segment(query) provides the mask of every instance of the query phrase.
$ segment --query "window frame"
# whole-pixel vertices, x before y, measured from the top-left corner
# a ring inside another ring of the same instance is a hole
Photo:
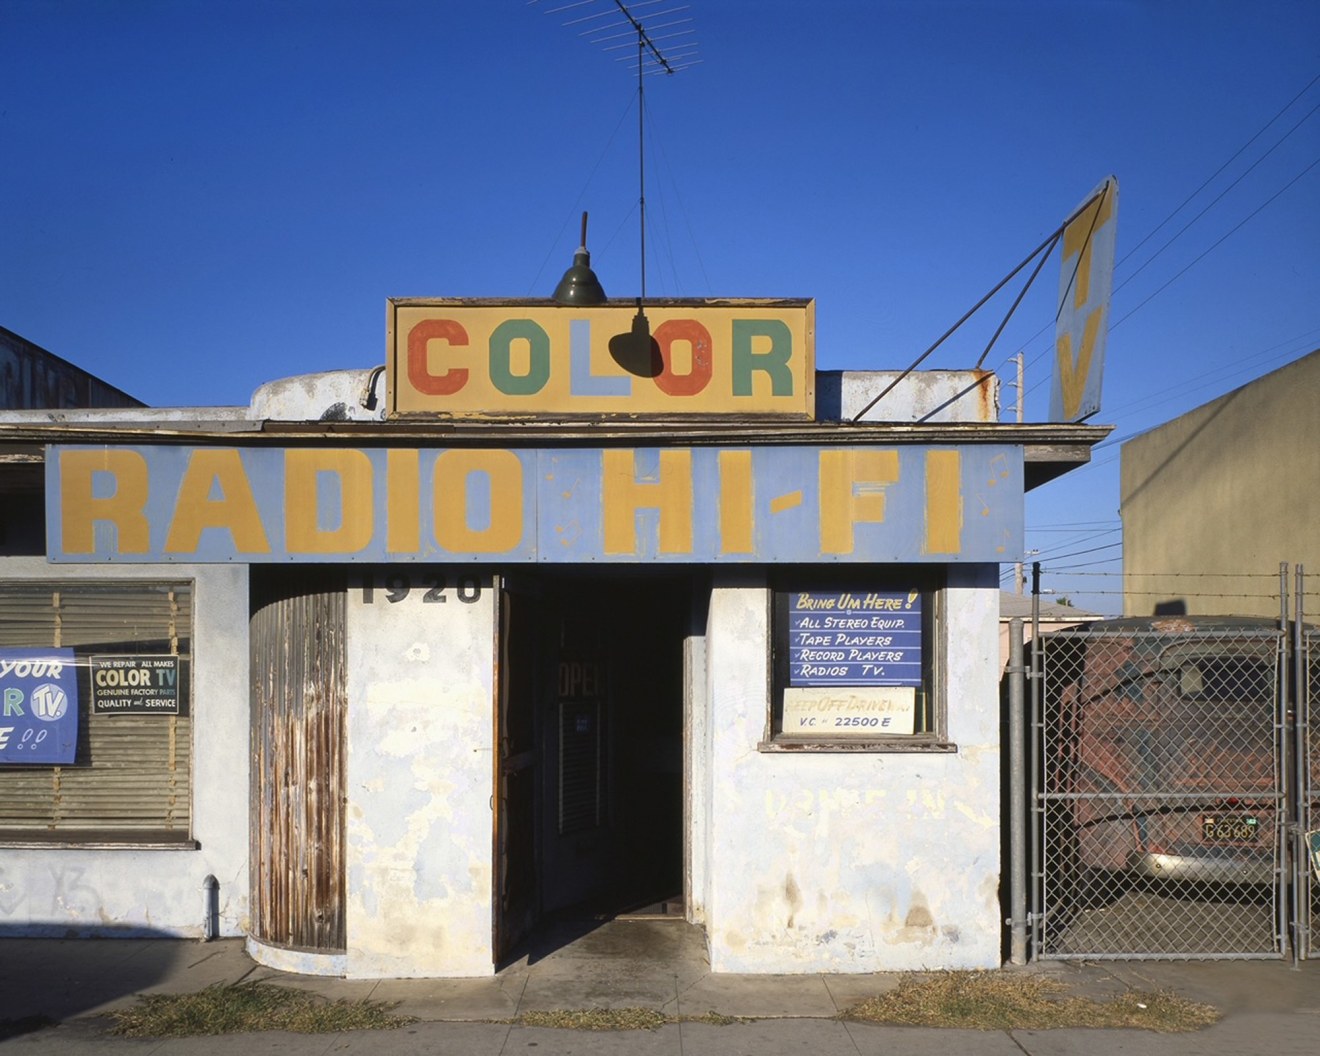
[[[74,653],[78,684],[78,735],[75,762],[0,765],[0,799],[20,799],[41,787],[32,775],[49,775],[51,794],[48,822],[42,825],[39,799],[25,815],[10,803],[0,823],[0,848],[106,848],[192,850],[200,846],[195,837],[195,687],[196,583],[189,577],[70,579],[37,576],[7,579],[0,587],[0,632],[0,645],[13,649],[70,648]],[[154,714],[129,711],[119,714],[95,711],[90,683],[94,658],[177,656],[177,710]],[[52,605],[25,623],[15,617],[27,595],[50,595]],[[151,764],[123,765],[121,759],[144,747],[160,754]],[[142,810],[164,786],[170,788],[168,804],[156,816]],[[130,802],[115,820],[107,824],[104,804],[98,801],[98,791],[109,801]],[[103,790],[95,782],[97,771],[117,773],[122,784]],[[122,608],[100,607],[86,599],[99,594],[122,601]],[[151,599],[138,611],[125,599]],[[68,613],[82,604],[81,622]],[[182,785],[174,798],[175,781]]]
[[[767,680],[770,692],[764,737],[757,747],[760,752],[862,753],[956,753],[957,745],[948,739],[946,686],[947,570],[942,566],[907,566],[856,566],[844,568],[796,569],[772,577],[767,595],[769,639],[767,654]],[[783,730],[784,689],[788,686],[788,636],[787,597],[794,592],[832,592],[845,590],[859,593],[867,591],[888,592],[919,591],[922,601],[922,693],[918,694],[917,712],[926,711],[928,728],[909,734],[876,735],[872,737],[840,736],[819,733],[799,734]]]

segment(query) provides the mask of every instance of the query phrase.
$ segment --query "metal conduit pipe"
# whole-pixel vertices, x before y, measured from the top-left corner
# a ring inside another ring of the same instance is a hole
[[[213,874],[208,874],[202,882],[204,898],[203,941],[211,941],[217,938],[219,934],[219,881]]]
[[[1010,829],[1010,963],[1021,966],[1027,964],[1027,866],[1026,737],[1024,681],[1027,669],[1024,663],[1024,622],[1020,617],[1010,620],[1009,699],[1009,735],[1010,784],[1009,799]]]

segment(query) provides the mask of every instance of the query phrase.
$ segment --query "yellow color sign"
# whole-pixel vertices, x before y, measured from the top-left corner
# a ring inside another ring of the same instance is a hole
[[[809,300],[669,301],[647,306],[641,320],[634,305],[567,307],[542,302],[487,302],[391,299],[388,303],[388,409],[391,417],[553,417],[612,414],[663,416],[766,416],[809,419],[814,416],[814,302]]]

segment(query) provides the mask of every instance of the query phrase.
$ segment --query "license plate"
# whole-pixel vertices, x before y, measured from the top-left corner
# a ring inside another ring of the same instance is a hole
[[[1234,814],[1202,816],[1202,838],[1208,842],[1224,842],[1231,843],[1252,842],[1258,838],[1259,826],[1258,819],[1252,815]]]

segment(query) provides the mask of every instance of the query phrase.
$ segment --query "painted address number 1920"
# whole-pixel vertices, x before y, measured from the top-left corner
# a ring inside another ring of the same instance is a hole
[[[388,603],[396,604],[408,597],[414,589],[424,590],[421,601],[426,604],[447,603],[450,580],[443,574],[430,573],[418,576],[400,573],[376,577],[368,574],[363,580],[362,599],[364,604],[375,604],[378,587]],[[481,585],[478,577],[466,575],[457,577],[452,581],[455,594],[460,602],[471,604],[479,600],[481,593]]]

